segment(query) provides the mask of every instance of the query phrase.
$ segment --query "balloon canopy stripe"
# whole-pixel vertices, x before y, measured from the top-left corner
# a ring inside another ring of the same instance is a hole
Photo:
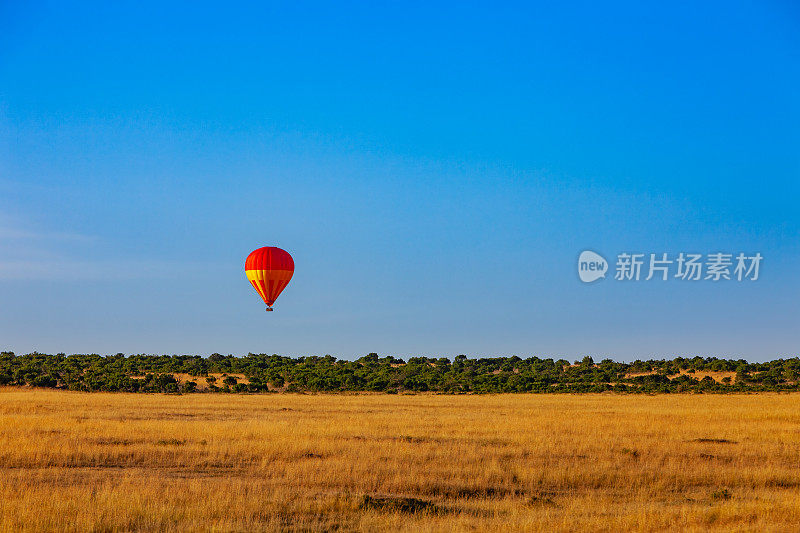
[[[247,277],[251,280],[278,280],[289,281],[293,275],[293,271],[289,270],[274,270],[270,271],[262,270],[245,270]]]

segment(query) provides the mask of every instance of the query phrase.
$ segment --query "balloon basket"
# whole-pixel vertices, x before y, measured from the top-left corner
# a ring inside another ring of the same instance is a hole
[[[266,310],[266,312],[272,312],[273,310],[273,308],[271,307],[267,307]]]

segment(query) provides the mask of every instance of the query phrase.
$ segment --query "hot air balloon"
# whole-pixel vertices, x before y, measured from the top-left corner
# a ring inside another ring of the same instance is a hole
[[[294,270],[294,261],[288,252],[276,247],[262,247],[251,252],[245,261],[245,270],[246,276],[267,306],[266,311],[273,311],[272,305],[292,278]]]

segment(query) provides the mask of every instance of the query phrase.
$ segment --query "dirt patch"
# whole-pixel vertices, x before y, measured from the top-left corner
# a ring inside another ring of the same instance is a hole
[[[403,442],[416,443],[421,443],[428,442],[431,440],[425,437],[418,437],[401,435],[397,437],[389,437],[389,440],[395,440]]]
[[[94,444],[102,446],[128,446],[134,444],[134,441],[129,439],[103,438],[98,438],[93,440]]]
[[[301,458],[310,458],[319,459],[323,458],[323,455],[321,454],[316,453],[312,452],[306,452],[300,455]]]
[[[700,453],[698,457],[701,459],[711,461],[715,461],[723,463],[730,463],[733,461],[733,457],[715,455],[706,453]]]
[[[727,500],[731,499],[732,495],[728,489],[721,489],[712,492],[710,496],[712,500]]]
[[[377,510],[385,512],[394,512],[414,514],[423,512],[428,513],[435,513],[440,512],[440,508],[432,502],[415,498],[407,497],[382,496],[382,497],[363,495],[359,504],[359,509],[368,509]]]
[[[461,488],[447,496],[451,497],[471,499],[505,498],[511,496],[519,497],[525,494],[524,490],[517,488],[491,487],[483,487],[479,488]]]
[[[476,487],[440,486],[421,486],[414,491],[417,493],[427,495],[438,498],[453,499],[485,499],[515,497],[522,497],[526,495],[525,490],[515,487],[481,486]]]
[[[156,444],[163,446],[181,446],[187,443],[187,439],[177,439],[171,438],[173,439],[162,439],[157,441]]]
[[[554,500],[550,496],[543,494],[539,494],[529,497],[525,502],[527,506],[532,507],[553,507],[557,506]]]

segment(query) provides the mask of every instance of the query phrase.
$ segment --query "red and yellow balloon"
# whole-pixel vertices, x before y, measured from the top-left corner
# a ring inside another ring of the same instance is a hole
[[[251,252],[245,261],[245,270],[246,276],[267,306],[267,311],[273,311],[272,306],[280,294],[288,284],[294,273],[294,261],[289,253],[277,247],[262,247]]]

